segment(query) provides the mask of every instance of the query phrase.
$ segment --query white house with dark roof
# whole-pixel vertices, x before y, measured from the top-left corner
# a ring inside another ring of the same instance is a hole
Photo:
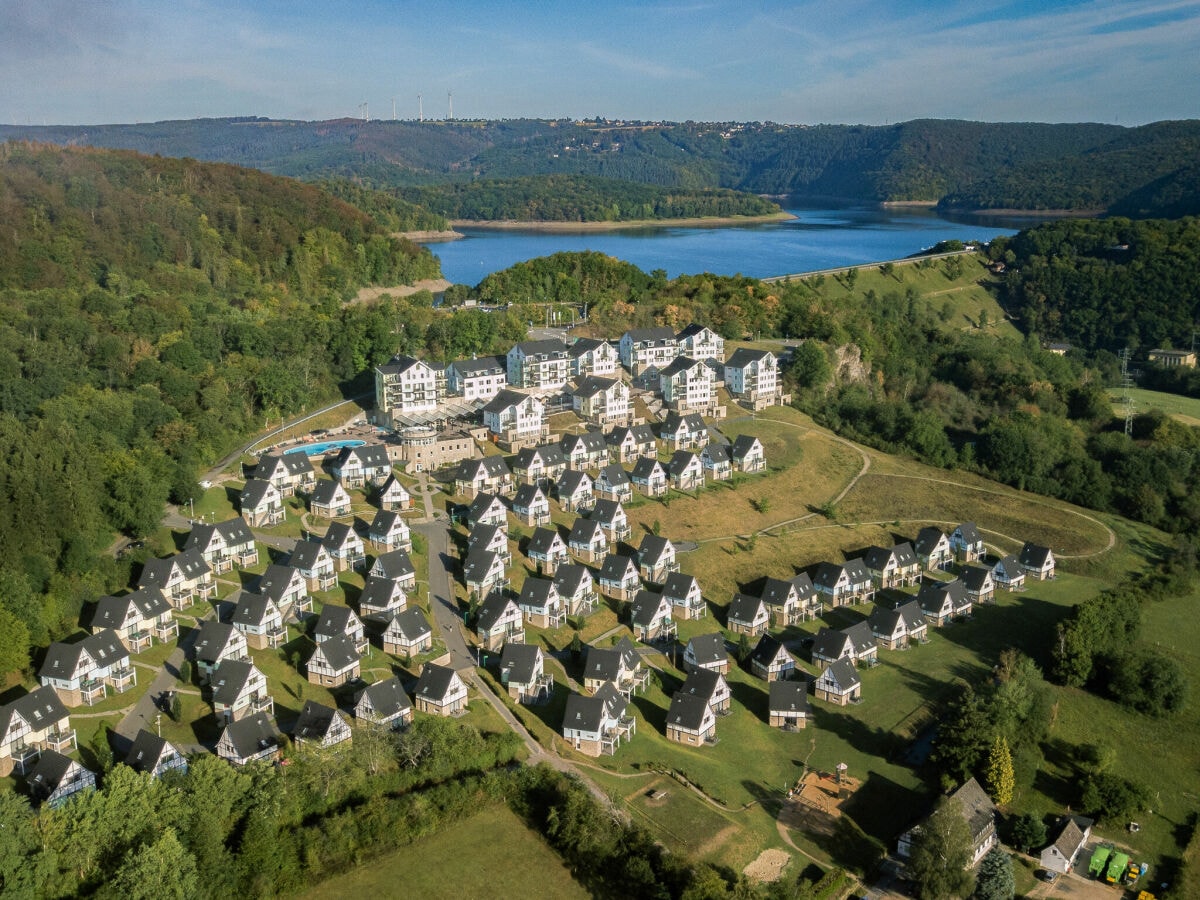
[[[325,546],[318,540],[304,539],[296,542],[289,558],[289,565],[300,571],[308,581],[309,589],[315,591],[326,591],[337,585],[337,575],[333,560]]]
[[[611,542],[627,540],[631,534],[631,529],[624,508],[620,502],[609,499],[598,499],[589,515],[589,519],[598,523]]]
[[[707,615],[707,608],[704,602],[701,589],[697,579],[693,576],[675,571],[667,575],[663,588],[662,594],[671,604],[674,617],[685,620],[701,618]]]
[[[875,595],[875,585],[863,561],[854,559],[841,564],[824,562],[819,566],[813,580],[816,591],[827,598],[831,607],[847,606],[868,602]]]
[[[849,659],[839,659],[827,665],[815,682],[815,695],[819,699],[839,705],[859,702],[861,698],[861,677]]]
[[[571,376],[575,378],[598,377],[609,377],[615,375],[620,364],[619,351],[609,341],[589,338],[578,338],[568,349]]]
[[[553,576],[558,566],[569,562],[570,556],[567,544],[561,536],[557,528],[537,527],[530,538],[527,550],[527,556],[534,564],[539,574]]]
[[[368,643],[365,634],[365,628],[360,618],[347,606],[334,603],[325,603],[322,608],[314,629],[313,638],[318,645],[338,637],[345,637],[352,643],[360,655],[367,652]]]
[[[308,595],[309,588],[307,580],[302,572],[291,565],[271,564],[260,578],[257,589],[259,593],[269,598],[285,616],[292,612],[306,612],[311,609],[311,600]]]
[[[507,386],[507,361],[497,356],[486,356],[467,360],[455,360],[446,367],[446,381],[447,391],[469,403],[479,402],[486,403]]]
[[[386,620],[407,607],[407,594],[399,582],[393,579],[367,576],[358,600],[358,610],[360,618],[372,617]]]
[[[765,632],[770,620],[768,610],[761,598],[742,593],[736,593],[731,600],[727,614],[727,628],[736,634],[744,634],[748,636],[756,636]]]
[[[266,481],[273,485],[283,498],[311,491],[316,481],[316,473],[309,459],[303,451],[279,454],[264,454],[258,459],[253,474],[254,478]]]
[[[719,716],[727,714],[730,710],[731,700],[730,688],[723,674],[713,669],[697,668],[689,672],[683,683],[677,692],[701,698],[707,703],[714,714]]]
[[[552,443],[541,445],[521,448],[509,464],[516,483],[528,485],[546,485],[559,477],[567,468],[567,461],[559,444]]]
[[[433,663],[427,663],[422,670],[414,691],[414,702],[417,710],[426,713],[443,716],[454,716],[466,710],[468,691],[466,685],[454,669]]]
[[[358,693],[353,710],[356,720],[382,726],[386,725],[395,730],[401,729],[411,723],[413,716],[413,706],[398,677],[394,676],[365,687]]]
[[[1055,559],[1050,548],[1032,543],[1027,541],[1023,546],[1018,557],[1020,565],[1027,575],[1038,580],[1054,579],[1055,575]]]
[[[376,395],[375,400],[377,411],[394,422],[399,417],[408,417],[436,411],[444,391],[444,372],[411,356],[398,354],[386,363],[375,368]]]
[[[963,583],[958,578],[945,582],[930,579],[923,582],[917,596],[917,601],[926,617],[927,622],[935,627],[940,627],[949,622],[959,614],[955,611],[965,608],[969,612],[970,606]]]
[[[250,478],[245,483],[239,495],[239,510],[242,517],[250,527],[269,527],[283,522],[286,516],[281,494],[275,485],[263,479]]]
[[[476,637],[483,649],[494,651],[501,648],[508,641],[524,642],[525,636],[524,615],[515,602],[501,591],[493,591],[484,601],[479,608],[476,618]]]
[[[1056,825],[1056,833],[1052,842],[1041,852],[1039,860],[1042,868],[1048,871],[1066,874],[1074,869],[1091,835],[1093,820],[1080,816],[1068,815],[1061,818]]]
[[[503,445],[514,448],[540,442],[548,436],[549,430],[545,418],[545,405],[535,397],[505,388],[483,407],[483,422],[495,440]]]
[[[605,429],[621,425],[628,425],[631,419],[633,409],[629,386],[618,378],[597,376],[589,376],[580,379],[570,391],[573,411],[583,420]]]
[[[272,760],[278,756],[280,749],[280,736],[267,712],[258,712],[226,724],[217,745],[217,755],[232,764],[241,766],[256,761]]]
[[[724,359],[725,345],[724,338],[707,326],[693,323],[686,327],[676,335],[677,345],[680,353],[696,360],[713,360],[720,361]]]
[[[469,552],[463,563],[463,577],[468,593],[476,597],[483,597],[495,590],[508,585],[507,572],[502,558],[497,554],[487,550],[477,549]]]
[[[674,332],[668,327],[652,327],[627,330],[621,338],[618,346],[620,363],[635,377],[641,374],[648,368],[664,369],[679,355],[678,340]]]
[[[468,506],[467,515],[468,527],[473,528],[481,524],[503,526],[507,524],[507,508],[496,494],[484,493],[478,493]]]
[[[672,616],[671,602],[658,593],[639,589],[633,597],[630,607],[630,624],[635,637],[639,640],[646,642],[668,639],[674,636],[676,629]]]
[[[539,526],[549,524],[551,516],[549,500],[544,491],[538,485],[522,484],[517,489],[512,499],[512,512],[517,519],[527,526]]]
[[[514,387],[546,393],[562,388],[571,378],[571,367],[566,346],[560,340],[548,339],[519,342],[508,351],[506,362],[508,383]]]
[[[629,701],[614,688],[610,686],[591,696],[570,693],[567,698],[562,728],[563,739],[575,750],[590,756],[613,755],[622,743],[630,739],[636,732],[636,718],[625,714]]]
[[[667,408],[680,412],[710,410],[714,405],[715,386],[713,372],[703,361],[680,355],[668,365],[660,370],[659,379],[659,391]]]
[[[1026,574],[1017,556],[1011,554],[1005,556],[996,562],[991,569],[994,582],[997,586],[1009,591],[1019,590],[1023,589]]]
[[[599,561],[607,554],[609,546],[609,538],[599,522],[589,518],[579,517],[574,522],[567,541],[569,551],[583,561],[593,563]]]
[[[949,537],[950,544],[957,560],[961,563],[973,562],[982,559],[986,553],[986,549],[982,536],[974,522],[966,522],[957,526]]]
[[[638,550],[638,566],[641,577],[648,583],[659,585],[664,583],[668,575],[679,570],[675,547],[669,539],[655,534],[644,535]]]
[[[591,475],[584,471],[568,470],[561,475],[556,481],[554,491],[556,497],[563,511],[580,513],[590,509],[595,499],[594,483]]]
[[[0,706],[0,777],[6,777],[15,770],[25,773],[43,750],[53,750],[64,754],[77,749],[76,734],[70,723],[69,713],[53,686],[44,685]]]
[[[468,553],[477,550],[484,550],[498,554],[506,566],[510,564],[512,560],[507,531],[503,526],[486,524],[478,524],[472,528],[468,535],[467,542]]]
[[[347,634],[336,634],[319,641],[306,664],[306,675],[309,682],[329,688],[340,686],[359,677],[361,670],[361,651],[355,641]]]
[[[715,743],[716,735],[716,716],[707,700],[703,696],[677,691],[673,696],[667,713],[666,724],[666,738],[670,741],[686,744],[692,746],[701,746],[707,743]]]
[[[615,463],[602,467],[594,480],[594,491],[598,498],[609,501],[626,502],[632,501],[633,491],[633,485],[628,473],[621,465]]]
[[[376,496],[381,509],[394,512],[410,509],[413,507],[413,500],[410,492],[396,476],[392,475],[388,478]]]
[[[928,526],[920,529],[914,543],[914,549],[923,566],[931,570],[945,570],[953,561],[954,555],[950,544],[949,537],[940,529],[934,526]]]
[[[751,474],[764,471],[766,467],[765,453],[762,443],[757,437],[750,435],[739,435],[734,439],[730,452],[735,471],[747,474]]]
[[[460,462],[455,473],[455,493],[473,497],[480,493],[489,493],[502,496],[511,493],[513,486],[513,476],[505,459],[500,456],[488,456],[477,459],[468,459]]]
[[[703,488],[705,481],[705,472],[699,456],[690,450],[675,450],[667,466],[668,474],[672,487],[680,491],[691,491]]]
[[[996,825],[996,808],[993,802],[973,776],[948,797],[952,805],[956,806],[966,823],[970,835],[972,852],[970,866],[976,865],[997,842]],[[897,843],[897,856],[906,859],[910,856],[913,841],[924,823],[920,823],[901,834]]]
[[[657,497],[665,495],[669,488],[669,480],[666,468],[658,459],[649,457],[640,457],[636,461],[630,474],[630,478],[635,488],[648,497]]]
[[[309,498],[310,511],[313,515],[328,518],[334,518],[349,515],[351,511],[351,498],[342,485],[338,482],[331,479],[318,479]]]
[[[755,410],[781,403],[781,390],[779,384],[777,358],[771,351],[745,348],[738,348],[724,364],[724,378],[727,390],[734,399]]]
[[[382,635],[382,648],[387,653],[409,659],[418,654],[432,649],[432,629],[421,608],[414,606],[408,607],[392,616]]]
[[[367,539],[377,550],[391,550],[400,549],[408,552],[412,552],[412,541],[410,527],[402,516],[397,512],[381,509],[375,515],[367,533]]]
[[[211,568],[198,551],[192,548],[168,558],[153,558],[146,560],[138,584],[138,588],[155,588],[161,591],[169,603],[176,608],[186,607],[197,599],[208,599],[216,590],[215,578]]]
[[[613,648],[587,647],[584,665],[584,689],[594,694],[600,694],[606,685],[610,685],[627,698],[632,694],[645,688],[649,678],[649,671],[642,661],[635,645],[626,636]]]
[[[318,748],[327,749],[351,740],[352,735],[349,723],[343,714],[335,708],[310,700],[305,702],[292,729],[293,740],[298,747],[308,745]]]
[[[792,678],[796,668],[795,661],[782,642],[769,634],[763,633],[749,656],[750,671],[767,682]]]
[[[814,618],[822,607],[813,584],[807,573],[801,573],[790,579],[781,579],[769,577],[765,580],[762,592],[762,600],[768,611],[772,624],[781,627],[796,624],[810,618]]]
[[[768,722],[771,727],[779,727],[787,731],[792,731],[805,728],[812,713],[808,695],[808,682],[804,680],[777,680],[770,683],[768,701]]]
[[[598,576],[599,590],[602,595],[622,602],[631,600],[640,587],[640,579],[636,562],[632,557],[611,553],[605,556]]]
[[[714,443],[709,443],[702,451],[700,455],[700,462],[707,480],[718,481],[727,481],[732,478],[733,468],[729,445]]]
[[[840,660],[847,660],[856,666],[860,665],[869,666],[877,662],[878,649],[874,633],[866,621],[860,621],[848,627],[838,630],[822,627],[814,638],[812,646],[812,658],[814,663],[828,663]]]
[[[364,444],[359,446],[346,446],[342,448],[330,466],[330,472],[344,487],[351,488],[378,487],[385,483],[392,474],[392,463],[386,447],[382,444]]]
[[[676,411],[670,411],[660,428],[660,437],[669,448],[674,450],[689,449],[700,449],[708,444],[710,437],[707,427],[699,413],[680,413]]]
[[[598,469],[610,463],[610,454],[606,438],[601,432],[590,431],[579,434],[567,434],[561,438],[560,445],[568,467],[573,470]]]
[[[910,600],[893,609],[875,608],[868,618],[867,623],[876,639],[877,644],[887,649],[898,650],[906,649],[914,643],[926,643],[928,625],[919,603],[915,600]]]
[[[606,439],[617,462],[622,463],[630,463],[641,457],[657,457],[657,439],[649,425],[642,424],[628,427],[619,427],[608,433]]]
[[[79,641],[71,643],[53,642],[48,647],[38,676],[42,686],[52,687],[66,706],[91,705],[104,699],[110,686],[119,693],[137,685],[136,671],[130,664],[129,652],[117,633],[111,629],[104,629]]]
[[[561,625],[565,612],[563,603],[552,580],[531,576],[523,582],[518,601],[518,606],[525,618],[526,624],[540,628],[552,628]]]
[[[322,543],[326,548],[334,562],[335,568],[341,571],[354,571],[364,567],[366,560],[364,543],[352,524],[344,522],[332,522],[322,539]]]
[[[26,780],[29,792],[33,800],[51,809],[59,807],[78,794],[95,789],[95,774],[72,759],[56,751],[48,749],[41,753],[36,764]]]
[[[231,624],[209,619],[201,623],[192,647],[192,655],[203,683],[212,678],[212,673],[223,663],[230,660],[249,660],[248,644],[245,633]]]
[[[683,669],[688,672],[698,669],[709,669],[722,674],[728,673],[730,666],[730,662],[723,634],[715,632],[694,636],[689,639],[684,649],[683,662]]]
[[[173,771],[184,775],[188,770],[188,762],[179,749],[169,741],[143,728],[139,730],[124,761],[126,765],[141,773],[149,774],[154,780]]]
[[[878,589],[910,587],[920,582],[921,564],[911,544],[903,542],[888,548],[872,546],[864,554],[863,563]]]
[[[239,517],[212,525],[194,524],[184,544],[184,551],[196,550],[218,575],[233,569],[235,565],[239,567],[254,566],[258,561],[258,552],[254,537],[245,521]]]
[[[247,645],[260,649],[278,647],[287,640],[287,633],[280,608],[266,596],[248,591],[243,591],[235,608],[231,622],[234,628],[245,636]]]
[[[94,632],[112,628],[131,653],[138,653],[150,647],[156,637],[161,643],[171,640],[178,635],[178,624],[172,614],[172,610],[161,590],[156,588],[144,587],[121,597],[104,596],[99,600],[89,628]]]
[[[564,604],[568,615],[586,615],[594,609],[598,601],[594,578],[587,567],[575,564],[565,564],[557,567],[553,579],[555,587]]]
[[[500,663],[500,681],[507,689],[510,697],[520,703],[532,704],[544,702],[550,698],[554,687],[554,679],[552,674],[547,674],[544,669],[545,657],[540,647],[523,643],[509,642],[503,648]]]
[[[990,568],[986,566],[974,565],[964,565],[959,572],[959,578],[963,583],[967,596],[973,604],[991,603],[994,599],[995,589],[995,582]]]
[[[226,723],[236,721],[258,712],[273,714],[273,702],[265,675],[249,660],[226,659],[219,664],[210,678],[209,687],[214,712],[218,720]]]

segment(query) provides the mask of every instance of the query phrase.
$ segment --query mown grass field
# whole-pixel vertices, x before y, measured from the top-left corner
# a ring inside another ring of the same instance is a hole
[[[345,898],[419,897],[425,900],[458,900],[469,897],[524,897],[585,898],[591,895],[570,877],[570,873],[550,847],[505,806],[489,806],[468,819],[390,853],[365,862],[347,873],[329,879],[302,896],[310,900],[341,900]]]
[[[1153,409],[1157,409],[1190,426],[1200,426],[1200,399],[1170,393],[1132,388],[1128,391],[1134,403],[1135,413],[1146,413]],[[1114,417],[1124,418],[1125,413],[1121,390],[1114,389],[1108,392],[1113,404]]]

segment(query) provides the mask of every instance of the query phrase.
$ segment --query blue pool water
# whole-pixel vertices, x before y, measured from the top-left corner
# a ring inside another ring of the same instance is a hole
[[[346,447],[353,447],[362,446],[367,442],[356,439],[347,439],[314,443],[297,446],[284,451],[285,454],[298,453],[302,452],[309,456],[321,455],[332,449],[340,449]]]

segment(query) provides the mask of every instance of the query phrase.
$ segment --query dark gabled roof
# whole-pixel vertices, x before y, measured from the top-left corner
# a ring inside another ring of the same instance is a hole
[[[213,705],[231,706],[237,699],[256,670],[253,662],[246,660],[224,660],[217,668],[211,678]]]
[[[390,534],[403,519],[399,512],[387,510],[380,510],[376,512],[368,531],[369,535],[384,534]]]
[[[725,367],[730,368],[741,368],[752,362],[761,360],[772,355],[769,351],[759,349],[743,348],[738,348],[724,363]]]
[[[1071,861],[1077,851],[1081,849],[1086,840],[1086,833],[1094,823],[1092,819],[1086,817],[1067,815],[1062,818],[1058,824],[1059,832],[1052,844],[1063,858]]]
[[[681,572],[673,572],[668,574],[663,587],[663,595],[669,598],[684,598],[690,593],[693,585],[696,581],[695,577]]]
[[[391,718],[411,708],[411,701],[404,689],[401,681],[398,677],[394,676],[371,685],[362,690],[356,697],[356,706],[365,696],[376,714],[383,718]]]
[[[699,697],[707,703],[711,702],[714,695],[724,680],[721,674],[713,670],[700,668],[690,672],[679,689],[678,693]]]
[[[770,606],[783,606],[793,591],[797,590],[794,581],[768,577],[764,584],[761,597],[764,603]]]
[[[622,581],[631,571],[636,575],[637,567],[635,560],[622,554],[609,553],[604,558],[599,575],[601,580],[616,581]]]
[[[686,338],[698,335],[705,331],[708,331],[716,336],[715,331],[707,326],[692,322],[676,335],[677,339],[681,341]]]
[[[1052,555],[1050,548],[1043,546],[1034,544],[1030,542],[1026,542],[1021,549],[1019,559],[1021,565],[1038,568],[1042,568]]]
[[[566,355],[567,347],[562,341],[555,339],[544,339],[540,340],[524,341],[516,344],[513,349],[520,349],[527,357],[534,356],[562,357]]]
[[[616,650],[621,653],[627,668],[632,669],[640,665],[641,657],[636,647],[628,635],[624,635],[621,639],[615,646]]]
[[[959,573],[959,578],[968,591],[977,593],[982,590],[991,578],[991,568],[973,565],[963,566]]]
[[[701,416],[696,413],[681,414],[671,410],[665,419],[662,428],[663,434],[673,434],[682,429],[691,432],[703,431],[706,427]]]
[[[361,541],[351,524],[340,522],[332,522],[322,540],[323,544],[331,551],[341,549],[357,540],[360,545]]]
[[[152,772],[169,749],[176,755],[182,755],[177,748],[165,739],[143,728],[139,730],[125,759],[125,763],[136,771],[144,773]]]
[[[531,684],[538,675],[539,662],[542,657],[540,649],[535,645],[511,642],[507,642],[503,648],[501,658],[501,670],[508,672],[508,681],[520,684]]]
[[[603,702],[608,713],[613,718],[619,718],[623,716],[630,702],[621,693],[612,681],[607,681],[596,688],[593,696]]]
[[[557,528],[547,528],[538,526],[533,532],[528,547],[529,553],[549,554],[557,545],[563,545],[562,541]]]
[[[890,637],[895,633],[896,627],[904,618],[898,609],[887,609],[876,605],[868,616],[867,624],[874,634]]]
[[[257,478],[250,478],[245,483],[239,495],[239,507],[244,510],[257,508],[266,501],[268,492],[275,491],[275,487],[265,480]]]
[[[756,448],[761,449],[761,443],[757,437],[743,434],[735,437],[732,446],[732,456],[735,461],[745,458],[748,454]]]
[[[804,681],[775,680],[769,684],[769,712],[801,713],[806,716],[811,713],[810,703],[808,695],[808,683]]]
[[[130,607],[135,607],[143,619],[153,619],[170,612],[171,607],[158,587],[142,587],[129,594],[118,597],[105,596],[100,599],[91,623],[91,628],[114,628],[122,623]]]
[[[566,470],[557,478],[555,489],[559,497],[572,496],[584,489],[593,491],[593,480],[587,472],[582,470]]]
[[[449,692],[456,675],[455,670],[452,668],[433,663],[427,663],[424,667],[416,685],[414,695],[433,701],[444,700]]]
[[[467,556],[463,563],[463,573],[465,582],[479,581],[484,578],[496,568],[501,561],[501,557],[496,553],[480,546],[476,546],[468,552]]]
[[[1010,554],[1005,556],[992,566],[993,573],[999,568],[1003,568],[1006,578],[1011,579],[1015,577],[1024,577],[1024,571],[1018,558],[1015,554]]]
[[[601,376],[587,376],[580,379],[571,393],[580,397],[589,398],[607,391],[619,383],[618,379]]]
[[[338,710],[310,700],[305,702],[299,716],[292,727],[292,734],[296,739],[319,740],[324,739],[332,727],[339,714]]]
[[[760,598],[737,592],[733,597],[729,606],[728,615],[728,620],[732,622],[741,622],[750,623],[760,616],[760,609],[763,605]]]
[[[588,582],[593,581],[590,572],[585,566],[575,564],[565,564],[557,567],[553,579],[553,583],[561,596],[572,597]]]
[[[673,695],[667,715],[667,723],[689,731],[698,731],[703,725],[705,720],[709,714],[709,704],[707,698],[678,691]]]
[[[843,565],[852,583],[857,584],[864,584],[870,582],[871,579],[868,571],[862,560],[857,559],[848,559]]]
[[[341,672],[351,668],[360,662],[361,658],[355,643],[346,634],[339,634],[328,638],[316,645],[313,655],[321,654],[330,668],[337,672]]]
[[[415,642],[433,632],[421,608],[415,606],[409,607],[393,616],[389,626],[389,630],[396,630],[406,641]]]
[[[598,696],[589,696],[572,693],[567,697],[562,728],[570,728],[588,732],[595,732],[599,731],[604,720],[606,712],[606,704],[604,699]]]
[[[731,459],[729,445],[718,443],[709,443],[701,452],[702,461],[706,458],[710,463],[717,464],[730,462]]]
[[[605,340],[584,337],[576,339],[567,350],[570,356],[577,358],[591,351],[599,349],[607,344],[615,353],[617,349]]]
[[[621,445],[627,437],[638,445],[650,443],[654,443],[656,439],[652,429],[647,423],[630,427],[622,426],[612,429],[607,438],[607,442],[611,445]]]
[[[951,795],[951,799],[958,801],[971,833],[972,840],[986,831],[995,822],[996,807],[974,777],[971,777]]]
[[[601,648],[589,645],[586,652],[584,667],[584,675],[586,679],[595,679],[609,681],[615,681],[620,675],[624,655],[619,647],[611,648]]]
[[[700,361],[691,358],[685,355],[676,357],[668,366],[660,370],[660,377],[669,378],[674,376],[686,370],[703,365]]]
[[[598,482],[602,479],[612,486],[619,486],[631,483],[629,475],[621,465],[614,463],[610,463],[600,469],[598,476],[595,480]]]
[[[680,449],[674,452],[668,464],[668,471],[671,476],[676,476],[681,475],[690,467],[694,467],[699,459],[698,455],[692,451]]]
[[[377,608],[383,608],[389,606],[398,594],[401,599],[406,598],[405,593],[396,580],[383,577],[368,575],[365,579],[363,588],[359,598],[360,609],[364,607]]]
[[[603,453],[607,456],[608,446],[603,434],[599,432],[584,432],[586,433],[564,435],[560,442],[561,449],[564,453],[568,453],[581,446],[586,453]]]
[[[477,628],[484,630],[490,630],[502,616],[517,608],[511,599],[501,592],[493,591],[484,601],[479,608],[477,615]]]
[[[13,715],[18,715],[36,730],[42,730],[51,723],[57,723],[69,717],[69,712],[58,696],[54,688],[46,684],[0,707],[0,743],[6,742]]]
[[[815,575],[812,579],[816,587],[823,587],[832,589],[839,581],[843,571],[843,566],[835,563],[826,562],[822,562],[818,567]]]
[[[928,526],[921,529],[920,530],[914,543],[916,552],[920,555],[928,555],[937,548],[938,544],[942,542],[947,537],[942,530],[934,526]]]
[[[390,496],[397,493],[411,497],[411,493],[393,473],[388,478],[380,490],[380,496]]]
[[[814,658],[835,659],[842,655],[850,638],[843,632],[822,626],[813,640],[812,653]]]
[[[184,543],[184,550],[195,550],[202,553],[208,548],[218,531],[216,525],[193,523]]]
[[[272,722],[264,712],[258,712],[230,723],[225,727],[224,736],[228,738],[238,758],[247,758],[253,756],[270,747],[279,746],[279,736]]]
[[[652,534],[644,534],[638,550],[638,558],[641,563],[653,565],[660,561],[666,555],[675,549],[670,540],[664,537]]]
[[[259,580],[258,589],[259,593],[276,603],[280,603],[287,589],[298,575],[302,581],[304,576],[294,566],[277,564],[270,564]]]
[[[539,609],[547,607],[551,602],[556,592],[552,580],[530,576],[526,578],[521,589],[518,605],[524,607],[526,606]]]
[[[243,591],[235,608],[231,621],[235,626],[240,625],[253,627],[262,625],[266,618],[273,612],[278,613],[278,608],[272,600],[263,595],[247,591]]]
[[[331,505],[335,500],[339,493],[345,494],[346,492],[339,482],[329,479],[318,479],[311,494],[311,503],[318,505]]]
[[[81,642],[93,659],[101,666],[112,666],[120,660],[129,658],[129,653],[116,631],[110,628],[106,628],[86,638]]]
[[[723,634],[719,633],[708,633],[693,636],[689,641],[693,656],[699,666],[728,662],[728,655]]]
[[[466,459],[461,462],[456,470],[455,475],[455,480],[473,481],[481,470],[488,478],[497,478],[512,475],[504,456],[489,456],[476,459]]]
[[[886,548],[878,546],[872,546],[868,548],[863,557],[863,561],[868,570],[875,571],[883,571],[887,564],[894,556],[894,548]]]
[[[238,517],[220,522],[216,527],[228,546],[238,546],[253,543],[255,538],[246,522],[242,518]]]
[[[79,665],[79,659],[84,650],[82,642],[68,644],[61,642],[53,642],[48,647],[38,676],[43,678],[50,677],[65,679],[69,679],[75,675]]]
[[[448,368],[452,368],[462,377],[473,375],[492,374],[504,374],[506,370],[506,361],[498,356],[485,356],[472,359],[455,360],[449,364]]]
[[[71,758],[51,749],[42,750],[37,763],[27,778],[27,783],[32,794],[38,797],[47,797],[57,790],[74,762]]]
[[[644,590],[639,590],[632,601],[630,611],[631,623],[636,626],[648,627],[652,624],[657,614],[663,606],[663,595]]]
[[[494,494],[486,492],[479,492],[473,499],[468,508],[468,517],[473,520],[477,519],[489,511],[499,500],[498,496]]]
[[[861,621],[843,629],[843,632],[850,641],[857,656],[876,648],[875,638],[867,622]]]
[[[536,405],[537,401],[529,395],[508,389],[501,389],[494,398],[483,407],[483,412],[499,413],[511,407],[517,406],[531,399]]]
[[[595,519],[580,517],[574,521],[568,539],[568,544],[585,545],[591,546],[597,535],[603,536],[603,532],[599,521]]]
[[[208,662],[215,661],[236,633],[240,634],[231,624],[223,623],[210,619],[201,623],[193,646],[194,655],[197,660]]]
[[[782,643],[771,635],[764,633],[759,639],[752,651],[750,657],[751,662],[755,662],[764,667],[769,667],[774,661],[781,651],[787,653]]]
[[[376,367],[379,372],[386,374],[400,374],[419,364],[423,365],[427,365],[420,360],[409,355],[401,354],[396,354],[386,363]]]
[[[620,514],[624,513],[623,507],[619,501],[607,498],[599,498],[596,502],[589,516],[591,520],[602,524],[614,522]]]
[[[922,611],[918,602],[914,599],[906,602],[900,605],[896,608],[896,612],[904,619],[906,626],[910,634],[927,626],[926,625]]]
[[[306,454],[302,452],[279,454],[265,454],[260,457],[255,468],[255,477],[262,478],[271,476],[281,464],[289,476],[297,476],[314,473],[314,469]]]
[[[982,537],[975,523],[973,522],[965,522],[956,527],[955,532],[962,541],[971,545],[984,543]]]
[[[324,545],[317,541],[309,539],[297,540],[289,557],[289,565],[300,570],[314,570],[321,561],[322,554],[328,559],[328,553]]]
[[[806,572],[801,572],[792,578],[791,582],[796,588],[797,594],[801,601],[805,601],[815,596],[815,588],[812,580]]]
[[[917,596],[917,601],[923,610],[929,613],[939,614],[947,598],[954,607],[962,605],[966,600],[965,589],[963,583],[957,578],[947,582],[943,582],[935,580],[927,580],[923,582]]]
[[[211,568],[197,549],[191,548],[171,557],[161,558],[153,558],[146,560],[139,583],[140,586],[165,587],[169,580],[172,569],[179,568],[186,580],[193,580],[211,572]]]
[[[646,457],[639,457],[635,462],[630,475],[632,481],[648,481],[656,471],[662,472],[664,479],[666,475],[666,471],[660,462],[656,458]]]
[[[841,690],[846,691],[860,684],[861,680],[857,670],[847,658],[840,658],[830,663],[822,676],[834,681]]]
[[[327,603],[323,606],[314,630],[314,637],[330,637],[348,634],[351,629],[358,631],[362,629],[362,623],[349,607],[332,603]]]
[[[522,484],[517,488],[512,501],[514,508],[519,507],[528,509],[532,507],[539,497],[544,501],[546,500],[545,494],[538,485]]]
[[[670,328],[663,326],[643,328],[630,329],[625,333],[633,343],[676,343],[677,341],[674,331]]]
[[[507,544],[507,538],[505,530],[499,526],[490,524],[478,523],[468,533],[468,547],[472,549],[491,545],[498,535],[505,535],[505,540]]]
[[[373,562],[371,568],[379,567],[384,577],[396,579],[401,579],[411,575],[415,575],[415,568],[409,555],[406,551],[399,549],[381,553]]]

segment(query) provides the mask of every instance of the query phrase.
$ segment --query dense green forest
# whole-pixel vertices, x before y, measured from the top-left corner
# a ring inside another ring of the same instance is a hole
[[[983,123],[952,120],[915,120],[888,126],[784,125],[773,123],[635,123],[528,120],[426,122],[345,120],[304,122],[243,118],[94,126],[0,126],[0,137],[127,148],[142,152],[229,162],[305,179],[354,178],[378,188],[556,175],[584,175],[677,189],[723,188],[769,195],[797,194],[863,201],[942,200],[957,207],[1103,209],[1138,217],[1200,214],[1196,161],[1200,121],[1166,122],[1132,128],[1100,124]]]
[[[317,182],[318,186],[330,194],[369,214],[375,221],[390,232],[433,231],[446,230],[450,227],[446,218],[402,197],[398,188],[374,188],[366,179],[330,178]]]
[[[200,471],[261,427],[264,419],[299,413],[366,387],[355,381],[401,348],[468,355],[504,349],[525,334],[514,317],[466,310],[435,317],[429,293],[369,305],[344,303],[362,284],[402,284],[439,274],[436,258],[407,242],[392,239],[369,216],[311,186],[230,166],[137,156],[133,153],[8,144],[0,147],[0,450],[5,463],[0,471],[0,674],[29,666],[29,651],[76,628],[82,604],[128,585],[130,560],[116,562],[104,552],[117,532],[141,535],[156,527],[167,499],[187,501]]]
[[[781,211],[778,205],[755,195],[720,189],[673,189],[610,179],[568,175],[459,182],[404,189],[403,196],[415,204],[452,219],[578,222],[616,222],[636,220],[771,215]]]

